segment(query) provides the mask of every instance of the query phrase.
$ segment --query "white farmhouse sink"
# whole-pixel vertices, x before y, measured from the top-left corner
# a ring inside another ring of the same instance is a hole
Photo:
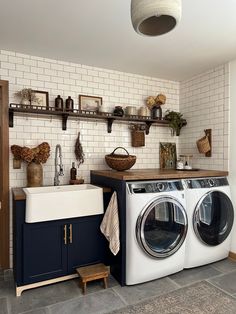
[[[90,184],[82,184],[80,185],[71,185],[59,186],[41,187],[25,188],[23,189],[26,195],[26,222],[30,223],[77,217],[96,215],[104,213],[103,204],[103,189]]]

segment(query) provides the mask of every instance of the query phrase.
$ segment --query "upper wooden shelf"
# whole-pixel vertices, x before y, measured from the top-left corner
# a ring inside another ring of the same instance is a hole
[[[57,111],[52,107],[46,108],[46,107],[26,105],[20,104],[11,103],[9,107],[9,127],[14,127],[14,113],[28,113],[33,114],[54,115],[62,117],[62,130],[67,130],[67,121],[68,117],[70,117],[99,120],[97,119],[107,120],[107,133],[111,133],[112,129],[112,125],[115,120],[121,121],[134,122],[142,122],[146,124],[146,134],[149,134],[150,125],[154,124],[160,126],[168,126],[168,121],[156,119],[152,119],[148,117],[134,116],[122,116],[124,117],[115,116],[110,113],[100,113],[98,114],[91,111],[81,111],[74,108],[73,112],[69,111]]]

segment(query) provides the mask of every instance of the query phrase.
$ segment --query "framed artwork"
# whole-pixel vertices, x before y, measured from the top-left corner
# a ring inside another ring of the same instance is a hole
[[[162,169],[175,169],[176,167],[176,143],[160,142],[160,157],[159,155],[160,167]]]
[[[49,93],[45,91],[43,91],[33,90],[34,93],[36,97],[37,101],[33,101],[31,104],[31,106],[36,107],[45,107],[46,110],[50,109],[49,108]]]
[[[82,111],[89,111],[98,112],[100,109],[102,105],[102,97],[90,96],[83,95],[79,95],[79,110]]]

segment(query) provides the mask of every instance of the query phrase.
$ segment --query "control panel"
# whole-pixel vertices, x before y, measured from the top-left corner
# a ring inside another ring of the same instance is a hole
[[[210,177],[210,178],[192,179],[184,180],[184,182],[187,188],[190,189],[209,188],[216,187],[225,186],[229,185],[228,181],[226,177]]]
[[[161,181],[153,181],[137,182],[127,183],[130,193],[155,193],[168,192],[178,190],[183,190],[183,186],[181,181],[179,180],[175,180],[165,181],[159,180]]]

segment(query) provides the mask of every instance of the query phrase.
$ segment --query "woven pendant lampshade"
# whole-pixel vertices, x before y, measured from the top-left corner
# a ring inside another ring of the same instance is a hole
[[[170,31],[177,25],[180,20],[181,16],[181,0],[131,0],[131,18],[133,26],[136,32],[143,35],[150,36],[156,36],[164,34]]]

